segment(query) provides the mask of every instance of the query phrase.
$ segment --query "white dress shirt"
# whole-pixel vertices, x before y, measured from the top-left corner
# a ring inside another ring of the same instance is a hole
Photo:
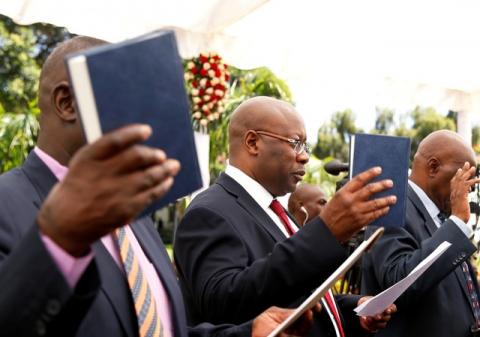
[[[440,212],[439,208],[435,204],[420,187],[413,182],[414,181],[409,180],[408,182],[422,202],[430,216],[434,221],[438,228],[440,227],[442,223],[438,216]],[[461,219],[454,215],[452,215],[448,218],[453,221],[464,234],[469,238],[473,235],[473,230],[462,221]]]
[[[270,207],[269,207],[274,198],[262,185],[239,169],[229,164],[224,172],[233,179],[244,188],[247,192],[269,216],[286,237],[289,237],[284,225],[280,219]],[[289,217],[289,221],[291,226],[295,232],[298,231],[298,228]]]

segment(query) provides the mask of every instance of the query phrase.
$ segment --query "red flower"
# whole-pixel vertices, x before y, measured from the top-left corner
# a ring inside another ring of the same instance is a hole
[[[207,69],[206,71],[203,67],[200,71],[200,75],[204,77],[207,75]]]
[[[220,59],[221,58],[217,55],[215,55],[212,57],[215,61],[219,61]]]
[[[229,81],[230,77],[229,74],[225,74],[225,80],[228,81]]]
[[[199,59],[201,63],[205,63],[208,62],[209,58],[202,55],[201,56],[200,54]]]
[[[192,83],[191,84],[193,88],[197,88],[198,84],[196,81],[192,81]]]
[[[212,69],[216,71],[218,69],[218,65],[215,63],[211,63],[210,65]]]
[[[220,77],[222,75],[220,70],[216,69],[215,71],[215,75],[216,77]]]
[[[203,89],[199,89],[199,96],[202,97],[205,95],[205,90]]]
[[[195,74],[193,75],[197,74],[198,71],[196,67],[193,67],[191,70],[192,74]]]

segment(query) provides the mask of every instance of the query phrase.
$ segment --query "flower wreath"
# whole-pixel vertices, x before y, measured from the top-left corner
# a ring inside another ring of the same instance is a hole
[[[228,91],[230,75],[227,66],[219,55],[215,53],[202,53],[197,57],[193,58],[185,62],[185,80],[191,103],[193,124],[196,130],[206,132],[214,126],[216,121],[220,119],[224,110],[224,100]]]

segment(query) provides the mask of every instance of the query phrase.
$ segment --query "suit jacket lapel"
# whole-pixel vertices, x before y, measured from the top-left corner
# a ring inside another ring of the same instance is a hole
[[[101,241],[94,242],[93,249],[95,253],[95,258],[101,277],[102,283],[101,290],[109,301],[111,306],[117,317],[120,325],[121,325],[128,336],[133,337],[138,334],[138,325],[135,311],[133,310],[134,306],[128,283],[124,273],[117,265]]]
[[[21,168],[34,187],[37,193],[34,197],[33,203],[39,208],[48,194],[52,188],[58,181],[54,174],[50,170],[42,160],[32,151],[28,156],[25,161]]]
[[[220,185],[228,192],[237,198],[237,203],[254,218],[256,223],[267,231],[276,242],[282,241],[286,238],[282,231],[278,228],[276,224],[252,197],[248,193],[244,188],[233,179],[226,174],[222,173],[216,182],[216,183]]]
[[[432,236],[434,232],[438,229],[437,226],[424,206],[423,203],[411,187],[409,184],[408,189],[408,197],[423,219],[425,221],[424,224],[425,227],[430,236]],[[461,287],[463,292],[466,297],[467,301],[471,304],[471,303],[468,291],[465,277],[460,265],[454,271],[455,274]]]
[[[424,221],[424,225],[426,229],[430,236],[432,236],[434,232],[438,229],[437,226],[434,221],[431,217],[420,198],[418,196],[409,184],[408,186],[408,197],[411,202],[423,219]]]

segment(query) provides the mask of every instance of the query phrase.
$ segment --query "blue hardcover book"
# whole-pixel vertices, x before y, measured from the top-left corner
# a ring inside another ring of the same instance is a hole
[[[181,170],[177,176],[171,189],[166,195],[149,206],[142,214],[149,213],[166,205],[201,188],[202,182],[195,145],[186,90],[184,84],[183,66],[178,52],[174,32],[167,30],[162,30],[120,43],[105,45],[67,56],[66,62],[85,134],[88,142],[93,142],[104,133],[128,124],[137,123],[150,124],[154,134],[146,141],[146,145],[164,150],[169,158],[175,158],[181,162]]]
[[[387,179],[391,179],[394,185],[391,189],[375,194],[373,198],[390,195],[396,195],[397,199],[396,204],[390,207],[390,211],[370,224],[374,226],[404,226],[405,224],[408,176],[410,149],[410,139],[405,137],[399,137],[379,135],[363,134],[356,134],[351,136],[350,145],[350,179],[359,173],[375,166],[382,166],[382,174],[373,181]]]

